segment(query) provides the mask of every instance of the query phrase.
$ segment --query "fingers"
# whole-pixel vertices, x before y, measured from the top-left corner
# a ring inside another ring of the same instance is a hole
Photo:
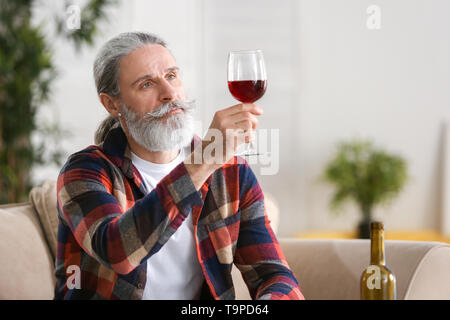
[[[231,115],[242,112],[249,112],[256,115],[262,115],[263,113],[263,109],[255,104],[249,103],[246,103],[242,104],[238,104],[225,109],[223,111],[226,116]]]
[[[258,121],[256,116],[249,112],[245,111],[246,112],[241,112],[234,114],[229,117],[229,121],[232,123],[231,127],[234,128],[240,128],[246,130],[256,130],[257,124],[258,126]]]
[[[216,112],[210,127],[211,131],[217,133],[222,137],[220,143],[223,143],[225,153],[222,157],[227,160],[233,157],[239,145],[243,143],[247,143],[254,140],[253,132],[256,128],[258,124],[257,116],[262,115],[264,110],[255,104],[247,103],[249,104],[239,104]]]

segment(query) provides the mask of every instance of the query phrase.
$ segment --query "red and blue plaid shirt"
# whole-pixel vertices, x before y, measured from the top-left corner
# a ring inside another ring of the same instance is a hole
[[[54,299],[141,299],[146,282],[147,259],[158,251],[174,233],[190,213],[193,218],[197,255],[205,280],[203,292],[216,299],[235,299],[235,294],[231,274],[231,269],[233,262],[241,272],[253,299],[303,299],[298,283],[287,263],[269,223],[265,210],[263,193],[252,171],[244,160],[238,157],[214,172],[200,189],[196,190],[184,164],[180,164],[164,178],[160,182],[155,189],[148,193],[139,173],[131,161],[131,151],[122,128],[116,125],[109,132],[104,142],[98,146],[91,146],[70,156],[59,175],[57,183],[57,205],[59,216],[58,241],[55,272],[57,280]],[[79,288],[69,285],[74,266],[79,270]],[[196,137],[187,149],[189,153],[201,139]]]

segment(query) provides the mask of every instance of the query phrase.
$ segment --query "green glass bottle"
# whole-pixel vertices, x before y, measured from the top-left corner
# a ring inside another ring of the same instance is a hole
[[[360,293],[362,300],[396,300],[396,279],[393,273],[385,264],[384,239],[384,228],[382,222],[371,222],[371,253],[370,266],[366,268],[362,274],[360,283],[361,289]]]

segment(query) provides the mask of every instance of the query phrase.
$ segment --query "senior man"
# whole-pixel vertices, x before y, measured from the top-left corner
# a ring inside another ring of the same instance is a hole
[[[256,116],[263,114],[261,108],[253,104],[238,104],[215,113],[210,129],[220,133],[223,154],[203,152],[212,142],[194,135],[193,124],[194,103],[187,100],[177,63],[162,39],[155,35],[141,32],[122,33],[108,42],[101,48],[94,64],[94,77],[100,101],[109,113],[96,132],[95,144],[71,155],[60,172],[57,184],[57,192],[59,219],[55,299],[235,299],[231,273],[233,262],[241,271],[253,299],[303,299],[297,280],[289,268],[269,223],[265,210],[263,193],[252,171],[244,160],[233,155],[240,142],[249,140],[245,133],[257,126]]]

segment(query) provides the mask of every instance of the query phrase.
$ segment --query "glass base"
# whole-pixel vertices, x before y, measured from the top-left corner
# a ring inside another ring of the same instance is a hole
[[[235,155],[238,156],[244,157],[248,156],[252,156],[259,155],[259,154],[254,146],[252,142],[250,143],[245,143],[240,146],[239,147]],[[239,149],[241,149],[242,148],[241,152]]]
[[[239,147],[238,149],[238,152],[235,153],[236,156],[246,157],[257,156],[270,156],[270,152],[258,152],[258,151],[254,146],[252,143],[247,143],[242,145],[243,147],[244,145],[243,150],[239,151]]]

